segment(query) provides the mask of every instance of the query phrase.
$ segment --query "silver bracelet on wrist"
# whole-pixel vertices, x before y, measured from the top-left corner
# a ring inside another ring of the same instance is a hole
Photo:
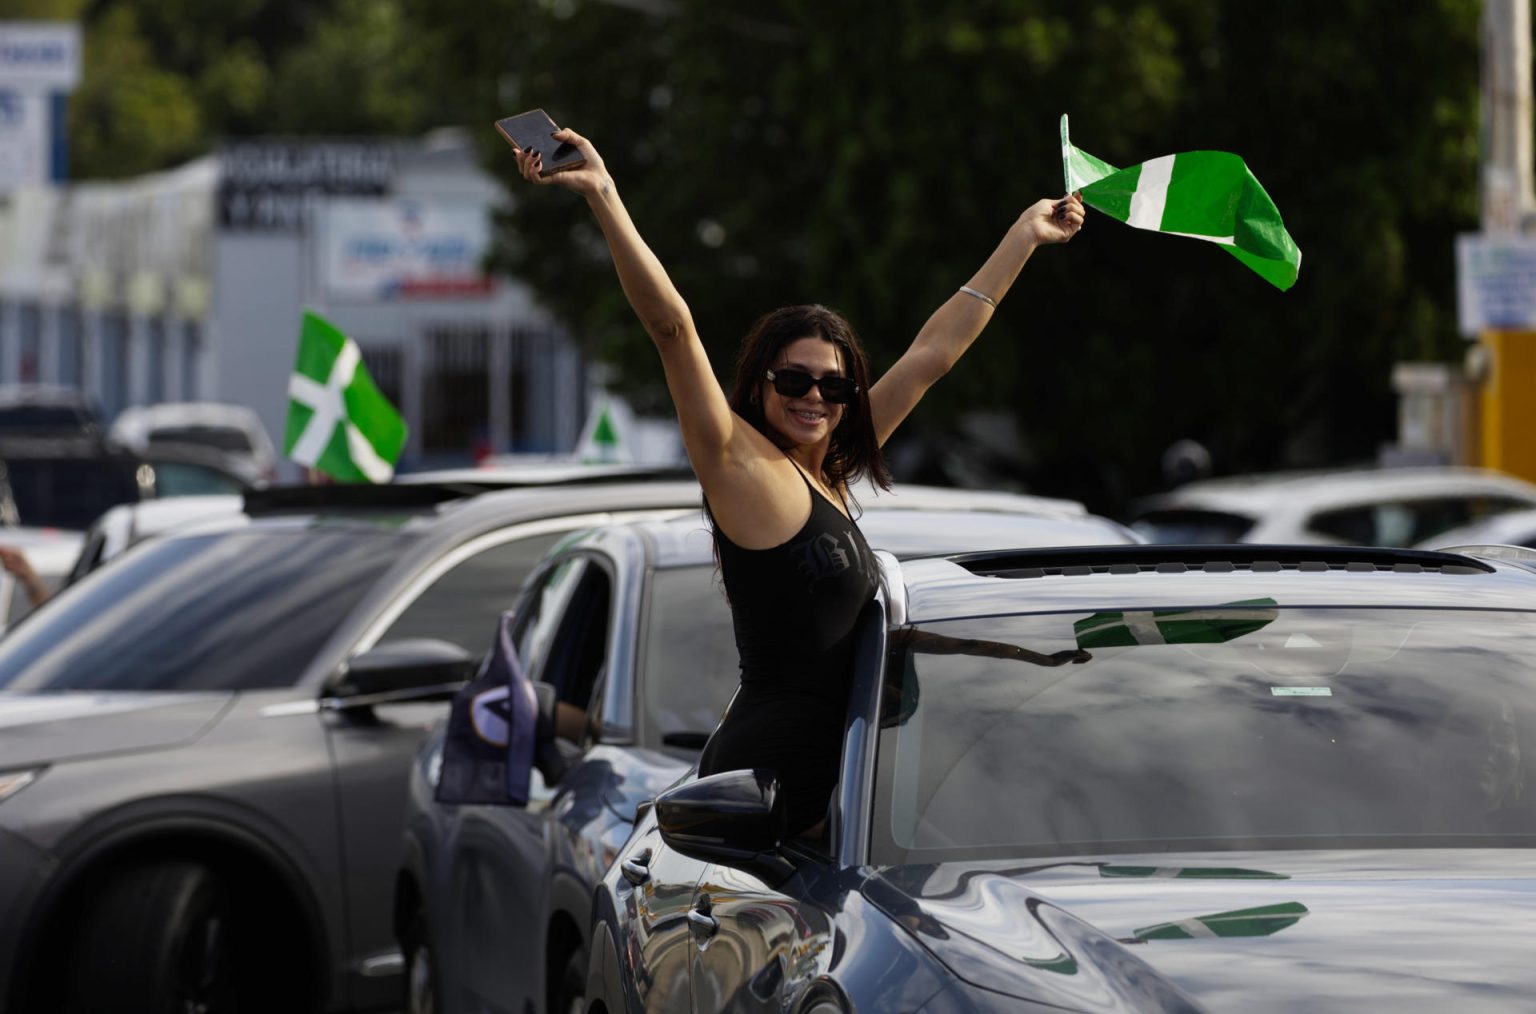
[[[998,306],[997,302],[991,297],[979,291],[968,286],[962,285],[958,291],[973,297],[985,303],[995,310]]]

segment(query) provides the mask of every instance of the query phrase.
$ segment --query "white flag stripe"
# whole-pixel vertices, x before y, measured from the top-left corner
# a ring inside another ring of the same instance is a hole
[[[1213,236],[1169,230],[1163,230],[1163,235],[1178,236],[1229,245],[1235,245],[1235,238],[1232,236]]]
[[[1173,924],[1188,933],[1190,937],[1200,939],[1210,939],[1219,936],[1211,928],[1201,921],[1192,918],[1183,920],[1176,920]]]
[[[1124,617],[1124,624],[1137,644],[1142,645],[1159,645],[1167,643],[1151,612],[1125,612]]]
[[[352,461],[367,478],[375,484],[386,483],[392,479],[394,472],[393,466],[379,455],[360,430],[349,421],[345,425],[346,437]]]
[[[310,468],[317,462],[329,443],[337,423],[345,419],[346,413],[343,392],[351,382],[361,358],[357,344],[348,338],[334,363],[325,385],[320,385],[312,379],[296,373],[290,377],[289,396],[311,408],[313,414],[290,455],[291,460]]]
[[[1176,156],[1168,155],[1152,159],[1142,164],[1135,192],[1132,196],[1127,224],[1143,229],[1160,230],[1169,186]]]

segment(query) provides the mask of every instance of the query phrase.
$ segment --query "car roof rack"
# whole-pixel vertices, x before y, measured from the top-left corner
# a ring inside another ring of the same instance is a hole
[[[244,513],[253,516],[314,511],[332,508],[365,509],[427,509],[448,502],[478,495],[485,490],[454,484],[397,484],[340,483],[323,485],[280,485],[248,490],[243,493]]]
[[[553,487],[567,487],[674,479],[694,479],[691,469],[667,466],[619,471],[596,470],[592,473],[574,472],[564,475],[529,476],[526,481],[493,472],[484,479],[469,475],[436,481],[413,481],[408,478],[385,484],[352,483],[276,485],[244,492],[244,511],[251,516],[319,510],[330,508],[361,509],[427,509],[446,503],[501,490]]]
[[[1492,573],[1497,568],[1480,559],[1445,552],[1375,547],[1243,544],[1235,545],[1153,545],[1144,545],[977,552],[952,556],[948,559],[978,575],[1012,578],[1055,576],[1084,576],[1097,573],[1124,574],[1145,572],[1176,573],[1189,571],[1226,572],[1241,570],[1256,572],[1341,570],[1356,572],[1391,571],[1415,573],[1434,571],[1450,574]]]

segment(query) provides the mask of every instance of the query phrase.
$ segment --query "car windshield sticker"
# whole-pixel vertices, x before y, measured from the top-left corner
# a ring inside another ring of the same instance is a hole
[[[1332,690],[1328,687],[1296,686],[1271,686],[1270,691],[1273,696],[1315,696],[1332,697]]]

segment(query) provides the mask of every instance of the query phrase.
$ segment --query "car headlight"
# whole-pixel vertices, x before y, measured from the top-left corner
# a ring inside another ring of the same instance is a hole
[[[32,769],[0,772],[0,803],[30,784],[41,774],[43,768],[34,768]]]

